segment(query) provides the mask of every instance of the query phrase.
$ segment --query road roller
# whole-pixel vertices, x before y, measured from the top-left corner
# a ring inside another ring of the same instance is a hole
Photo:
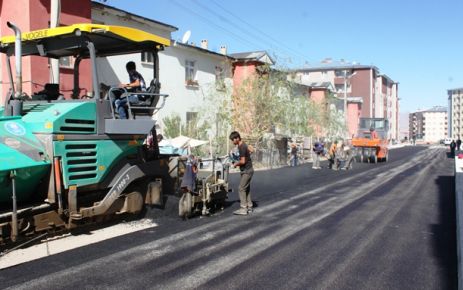
[[[357,136],[352,139],[352,144],[354,151],[354,155],[357,162],[361,162],[376,163],[382,161],[387,163],[389,154],[388,147],[388,120],[383,118],[360,118],[359,128]]]

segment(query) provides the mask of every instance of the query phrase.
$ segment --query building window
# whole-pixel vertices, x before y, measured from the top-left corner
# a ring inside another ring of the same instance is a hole
[[[225,90],[225,72],[223,68],[224,67],[216,66],[215,67],[215,80],[216,88],[218,91],[222,91]]]
[[[335,76],[338,77],[344,77],[345,75],[345,71],[343,70],[335,70]]]
[[[193,123],[197,121],[198,116],[198,112],[186,112],[186,120],[187,124],[189,124],[193,122]]]
[[[196,74],[195,65],[195,61],[187,60],[185,62],[185,79],[186,85],[195,86],[199,85],[198,84],[198,83],[195,79],[195,72]]]
[[[59,58],[59,67],[61,68],[65,68],[72,69],[74,65],[74,58],[71,56],[66,56],[68,57],[63,57]]]
[[[336,92],[343,92],[344,90],[344,85],[342,84],[335,84],[335,88]]]
[[[153,64],[154,63],[154,59],[153,54],[152,52],[142,52],[141,55],[141,61],[142,63],[146,63]]]

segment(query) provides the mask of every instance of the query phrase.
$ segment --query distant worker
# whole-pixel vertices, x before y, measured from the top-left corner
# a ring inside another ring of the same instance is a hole
[[[450,144],[450,153],[451,157],[454,157],[455,155],[456,144],[454,140],[452,140]]]
[[[293,143],[291,144],[290,155],[290,166],[294,167],[297,166],[298,162],[298,149],[295,143]]]
[[[373,127],[370,127],[370,138],[373,139],[377,139],[378,137],[377,133]]]
[[[338,141],[336,139],[331,145],[329,150],[328,153],[329,169],[333,169],[333,164],[334,166],[336,152],[337,146]]]
[[[344,157],[344,149],[345,145],[344,145],[343,141],[339,141],[336,147],[335,155],[334,157],[333,170],[338,170],[341,166],[342,162],[345,160]]]
[[[254,171],[250,154],[251,154],[247,144],[243,142],[238,131],[234,131],[230,134],[229,138],[238,149],[239,157],[238,161],[233,161],[233,166],[240,168],[240,181],[239,188],[240,208],[232,213],[239,215],[247,215],[253,211],[253,203],[251,198],[250,187]]]
[[[458,139],[456,141],[456,150],[460,151],[461,146],[461,142],[462,142],[459,136]]]
[[[180,187],[184,193],[189,192],[194,195],[198,194],[195,192],[196,178],[198,170],[198,164],[197,160],[193,154],[190,154],[187,159],[185,166],[185,170]]]
[[[323,143],[319,142],[315,142],[312,149],[313,163],[312,169],[321,169],[320,164],[320,158],[324,153],[324,147]]]
[[[129,83],[121,83],[118,88],[124,89],[130,93],[138,92],[142,92],[146,91],[146,86],[145,81],[143,77],[136,69],[136,65],[133,61],[129,61],[126,65],[126,69],[128,73],[129,77]],[[137,103],[139,100],[137,95],[129,95],[128,99],[127,101],[127,97],[120,97],[115,100],[115,106],[118,113],[120,119],[127,119],[126,105],[128,101],[132,103]],[[122,94],[122,92],[119,93]]]
[[[341,169],[343,170],[347,170],[352,169],[352,165],[354,158],[352,150],[350,147],[350,146],[345,145],[343,149],[344,153],[345,164],[344,165]]]

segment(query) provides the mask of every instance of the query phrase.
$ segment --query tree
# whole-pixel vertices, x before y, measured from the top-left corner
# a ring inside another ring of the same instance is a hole
[[[287,136],[341,137],[345,129],[342,114],[336,110],[335,105],[339,100],[332,94],[328,95],[324,103],[318,103],[308,98],[308,87],[294,82],[287,71],[270,69],[267,65],[261,67],[255,74],[250,76],[238,87],[232,88],[231,82],[227,83],[218,90],[215,83],[203,84],[201,88],[205,102],[196,108],[198,118],[188,124],[182,124],[180,116],[174,116],[164,119],[165,127],[165,132],[168,137],[174,137],[180,134],[199,139],[207,139],[211,136],[214,153],[221,155],[226,154],[229,144],[228,135],[233,130],[237,130],[250,144],[257,143],[265,134],[278,132]]]
[[[163,119],[164,126],[163,130],[165,137],[170,138],[174,138],[180,135],[181,129],[182,131],[181,124],[181,118],[178,114],[175,114],[168,116]]]

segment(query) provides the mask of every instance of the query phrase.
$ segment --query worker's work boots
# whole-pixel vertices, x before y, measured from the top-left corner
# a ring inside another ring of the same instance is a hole
[[[246,215],[248,214],[248,210],[245,208],[241,208],[233,212],[233,214],[238,215]]]

